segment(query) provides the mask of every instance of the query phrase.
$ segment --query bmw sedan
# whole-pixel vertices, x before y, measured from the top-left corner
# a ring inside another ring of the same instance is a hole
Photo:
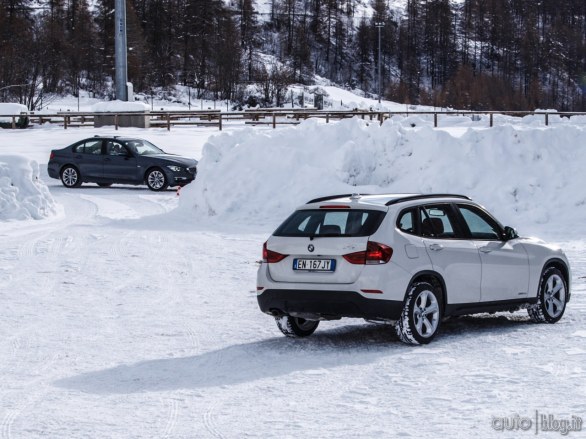
[[[116,137],[101,137],[97,136],[79,141],[62,149],[51,151],[48,167],[48,176],[61,180],[64,186],[71,188],[79,187],[84,182],[93,182],[105,187],[115,183],[140,185],[145,183],[152,191],[161,191],[170,186],[183,186],[194,180],[197,172],[197,160],[166,153],[155,145],[143,139]]]

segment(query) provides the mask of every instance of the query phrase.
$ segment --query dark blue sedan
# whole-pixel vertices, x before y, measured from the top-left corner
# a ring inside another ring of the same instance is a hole
[[[71,188],[79,187],[84,182],[94,182],[101,186],[109,186],[114,183],[131,184],[137,185],[146,184],[152,191],[161,191],[170,186],[183,186],[194,180],[197,172],[197,160],[166,153],[162,150],[146,140],[133,138],[111,137],[101,137],[97,136],[79,141],[62,149],[51,151],[48,167],[48,176],[61,180],[64,186]]]

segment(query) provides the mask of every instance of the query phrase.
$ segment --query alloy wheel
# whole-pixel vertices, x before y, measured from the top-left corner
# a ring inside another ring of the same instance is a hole
[[[431,291],[423,290],[417,297],[415,301],[414,318],[415,327],[419,335],[423,337],[431,337],[435,332],[438,326],[440,310],[439,309],[439,305],[435,295]]]

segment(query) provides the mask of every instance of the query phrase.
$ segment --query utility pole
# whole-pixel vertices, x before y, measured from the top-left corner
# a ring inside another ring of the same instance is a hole
[[[119,100],[124,101],[128,101],[127,86],[127,46],[126,23],[126,0],[115,0],[115,75],[116,97]]]
[[[375,22],[375,27],[377,27],[378,31],[378,99],[379,105],[381,102],[381,30],[384,26],[384,22]]]

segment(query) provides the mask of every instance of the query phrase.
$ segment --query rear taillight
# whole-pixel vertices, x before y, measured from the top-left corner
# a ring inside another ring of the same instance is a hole
[[[391,259],[393,252],[392,248],[383,244],[368,241],[367,250],[343,255],[344,259],[352,264],[370,265],[387,263]]]
[[[266,241],[263,245],[263,262],[268,263],[275,263],[279,262],[288,256],[289,255],[284,255],[274,251],[268,250],[267,246],[267,242]]]
[[[55,156],[55,152],[53,151],[51,151],[50,156],[50,160],[54,159]]]

